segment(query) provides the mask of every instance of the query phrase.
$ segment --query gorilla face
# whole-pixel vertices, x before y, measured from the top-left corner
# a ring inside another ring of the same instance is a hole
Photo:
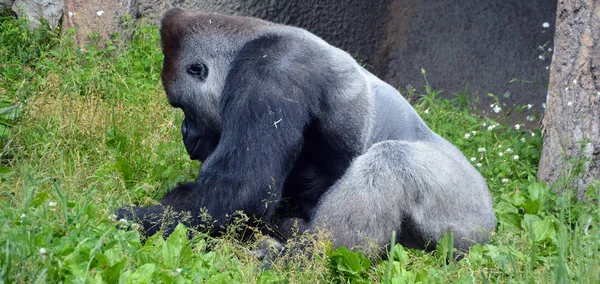
[[[215,17],[210,14],[205,14],[201,17],[189,17],[187,13],[180,10],[168,11],[162,21],[161,28],[161,42],[164,58],[161,76],[163,84],[169,103],[175,107],[183,110],[185,117],[181,127],[184,145],[192,160],[205,160],[214,150],[219,142],[221,122],[220,109],[220,98],[230,66],[241,46],[253,36],[255,27],[265,25],[261,20],[249,20],[253,23],[248,28],[248,24],[234,23],[227,30],[236,36],[223,35],[222,29],[225,24],[222,17]]]
[[[185,117],[181,129],[185,147],[192,160],[205,160],[214,150],[218,142],[220,133],[219,96],[222,86],[218,83],[224,80],[217,77],[219,72],[213,72],[218,64],[218,60],[205,61],[200,54],[204,54],[201,50],[207,48],[202,46],[191,46],[195,41],[182,39],[180,43],[189,49],[193,48],[195,52],[186,51],[181,53],[163,49],[164,57],[162,76],[163,85],[166,91],[168,100],[171,105],[183,110]]]

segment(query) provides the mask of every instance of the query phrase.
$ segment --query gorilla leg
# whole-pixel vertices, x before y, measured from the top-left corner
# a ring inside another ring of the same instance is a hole
[[[455,248],[466,252],[475,243],[487,241],[496,224],[490,193],[482,177],[456,148],[436,134],[430,142],[386,141],[375,144],[364,154],[356,158],[343,176],[323,197],[318,206],[310,225],[311,231],[322,226],[331,232],[335,247],[343,245],[349,248],[358,248],[369,255],[378,254],[379,249],[389,244],[392,232],[396,232],[399,237],[398,242],[408,247],[426,249],[435,244],[447,230],[453,231]]]

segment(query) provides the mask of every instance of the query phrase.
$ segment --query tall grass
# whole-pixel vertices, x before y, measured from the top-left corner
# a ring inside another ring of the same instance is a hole
[[[386,260],[369,260],[360,254],[343,249],[333,250],[326,244],[317,245],[315,253],[289,257],[271,264],[269,270],[248,251],[256,245],[239,242],[236,233],[216,239],[199,234],[190,240],[185,227],[180,227],[167,240],[155,235],[142,243],[138,232],[119,229],[135,225],[114,219],[112,211],[125,204],[151,205],[177,182],[194,179],[200,165],[189,161],[180,139],[181,114],[168,106],[159,79],[161,63],[157,28],[140,26],[126,45],[116,39],[103,43],[107,48],[99,49],[92,44],[83,49],[75,47],[70,41],[72,30],[60,35],[46,29],[28,30],[26,23],[3,15],[0,19],[0,102],[0,106],[21,106],[0,114],[0,125],[6,125],[0,138],[0,280],[6,282],[125,282],[138,283],[161,282],[289,282],[293,283],[340,282],[444,283],[503,282],[567,282],[596,283],[600,281],[600,213],[598,201],[599,186],[590,188],[586,201],[579,201],[567,192],[558,195],[547,185],[535,181],[542,140],[539,130],[501,123],[491,118],[474,115],[468,100],[468,88],[459,92],[454,99],[444,99],[429,85],[422,91],[410,89],[403,93],[415,99],[415,107],[431,128],[458,146],[485,177],[493,194],[498,225],[490,244],[477,245],[460,261],[446,261],[451,242],[443,242],[433,254],[393,245]]]

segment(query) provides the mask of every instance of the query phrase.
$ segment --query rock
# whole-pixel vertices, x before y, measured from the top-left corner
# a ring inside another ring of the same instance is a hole
[[[302,27],[356,56],[367,68],[392,85],[403,89],[409,84],[421,90],[425,82],[421,73],[421,67],[427,71],[429,83],[436,89],[443,89],[445,97],[451,97],[453,92],[460,92],[469,84],[469,91],[479,97],[482,108],[488,109],[489,101],[488,93],[493,93],[506,105],[534,105],[533,111],[542,111],[541,106],[545,101],[549,75],[548,67],[552,57],[556,1],[536,0],[527,1],[517,0],[496,1],[492,0],[433,0],[429,1],[419,0],[307,0],[303,1],[281,0],[264,1],[260,0],[212,0],[202,1],[180,0],[16,0],[12,6],[15,11],[21,7],[24,15],[37,25],[40,18],[47,19],[54,28],[58,23],[64,7],[64,28],[76,27],[75,40],[80,46],[85,45],[91,32],[99,34],[100,44],[116,32],[125,39],[129,37],[134,22],[141,19],[157,25],[164,11],[174,7],[256,17],[280,23]],[[11,0],[0,0],[3,5],[10,4]],[[125,15],[131,15],[130,21],[124,22]]]
[[[11,8],[20,18],[24,17],[28,19],[33,27],[40,26],[41,22],[46,21],[52,29],[56,28],[59,24],[62,16],[64,1],[62,0],[15,0],[12,4]],[[5,2],[9,2],[8,5],[12,1],[2,1]]]

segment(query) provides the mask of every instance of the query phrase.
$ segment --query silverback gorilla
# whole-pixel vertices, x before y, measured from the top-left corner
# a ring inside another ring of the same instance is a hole
[[[474,244],[487,241],[496,224],[490,193],[484,180],[457,148],[429,129],[410,105],[396,90],[361,67],[350,55],[303,29],[276,24],[253,18],[189,12],[174,8],[164,15],[160,29],[164,60],[162,80],[170,105],[183,110],[185,117],[182,127],[183,141],[191,159],[203,160],[201,173],[195,182],[182,184],[165,196],[161,206],[140,207],[118,210],[122,216],[140,219],[147,234],[154,234],[166,206],[177,212],[190,212],[192,226],[202,226],[201,214],[209,213],[214,230],[222,229],[231,215],[237,211],[275,226],[294,220],[309,230],[324,228],[330,231],[334,245],[365,250],[371,246],[384,247],[389,243],[393,231],[398,235],[398,242],[408,247],[425,249],[437,242],[447,230],[453,232],[455,248],[465,251]]]

